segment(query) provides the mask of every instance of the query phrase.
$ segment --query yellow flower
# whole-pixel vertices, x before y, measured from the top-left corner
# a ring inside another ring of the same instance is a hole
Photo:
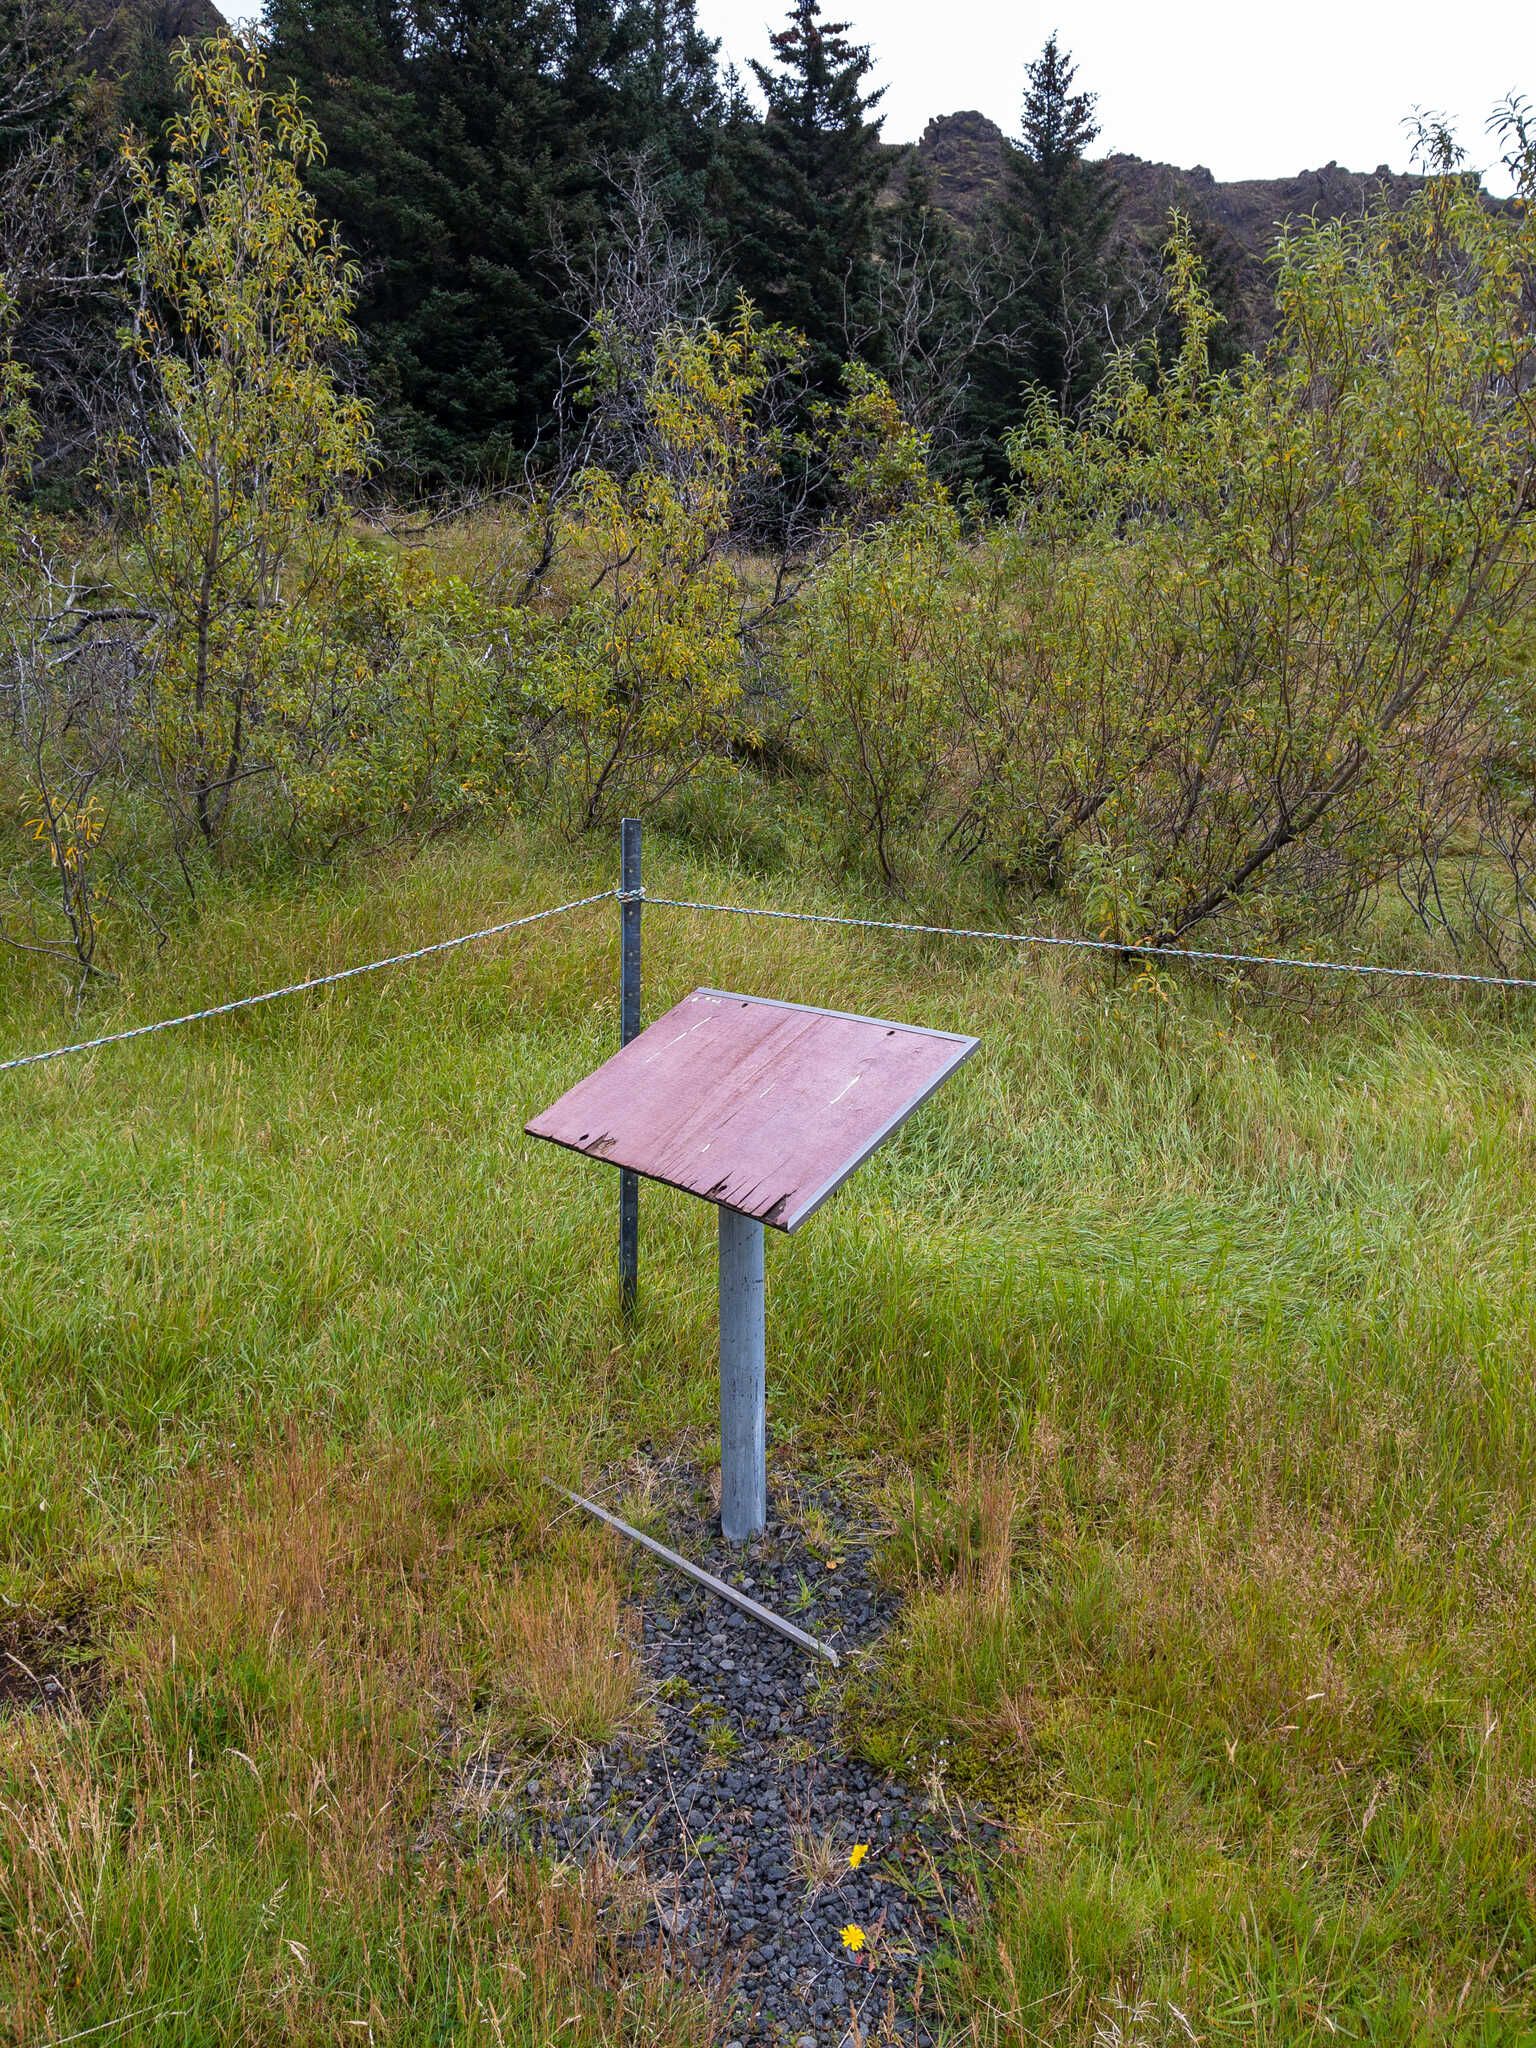
[[[841,1939],[845,1948],[856,1954],[864,1948],[866,1940],[865,1932],[862,1927],[856,1924],[849,1924],[842,1929]]]
[[[866,1843],[857,1843],[852,1849],[849,1856],[849,1865],[851,1869],[857,1870],[868,1855],[870,1845]]]

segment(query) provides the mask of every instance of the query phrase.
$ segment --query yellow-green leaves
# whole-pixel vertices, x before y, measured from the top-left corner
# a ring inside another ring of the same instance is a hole
[[[832,783],[851,840],[869,847],[888,885],[899,886],[923,836],[936,818],[973,801],[979,784],[974,761],[977,726],[967,650],[975,620],[959,601],[969,568],[958,522],[948,508],[938,507],[880,528],[828,560],[801,595],[787,649],[787,670],[819,771]]]
[[[744,506],[771,495],[791,472],[794,489],[817,492],[837,543],[889,522],[894,530],[883,575],[900,582],[933,537],[956,529],[944,495],[927,474],[925,442],[905,423],[885,383],[862,367],[850,370],[842,403],[813,402],[789,430],[784,373],[800,366],[802,339],[765,323],[741,300],[729,325],[681,327],[659,337],[639,405],[638,458],[628,467],[589,470],[557,516],[557,551],[564,564],[566,608],[544,620],[528,689],[539,735],[544,794],[574,826],[587,827],[676,790],[706,759],[724,759],[742,730],[753,610],[771,610],[772,573],[753,561],[744,536]],[[615,402],[632,370],[621,336],[599,319],[586,358],[586,397],[596,406]],[[870,594],[840,573],[833,545],[831,569],[811,578],[807,599],[821,621]],[[906,711],[921,731],[913,752],[931,756],[941,702],[926,682],[913,680]],[[906,572],[898,566],[904,547],[915,551]],[[848,686],[856,692],[879,688],[867,680]],[[862,650],[867,664],[883,641]]]
[[[683,783],[706,758],[723,751],[735,730],[743,687],[742,613],[747,594],[741,564],[728,548],[740,493],[752,480],[772,473],[777,447],[758,425],[753,411],[785,342],[742,305],[730,327],[681,330],[662,338],[645,397],[648,454],[630,476],[590,469],[558,516],[560,549],[584,583],[562,616],[546,621],[529,691],[532,706],[549,714],[540,739],[545,798],[576,828],[587,828],[624,810],[640,810]]]
[[[341,489],[366,467],[369,435],[366,407],[339,389],[329,363],[350,338],[355,272],[318,219],[300,173],[321,149],[318,135],[293,93],[268,90],[259,45],[235,33],[181,50],[177,75],[184,105],[168,129],[163,170],[145,143],[130,141],[126,158],[135,208],[137,313],[128,342],[154,397],[154,417],[134,450],[141,476],[140,583],[156,620],[151,657],[154,688],[145,712],[146,731],[182,828],[211,841],[219,836],[245,783],[277,772],[264,740],[316,635],[302,614],[340,536]]]
[[[817,454],[828,475],[830,492],[843,524],[853,528],[937,510],[947,502],[947,495],[930,473],[928,439],[907,421],[887,383],[865,364],[854,361],[843,372],[844,395],[841,404],[821,403],[813,409],[820,445]]]
[[[1423,864],[1469,828],[1488,791],[1484,772],[1507,680],[1506,639],[1536,587],[1536,349],[1531,318],[1536,236],[1529,214],[1490,209],[1457,174],[1432,178],[1408,206],[1357,220],[1293,225],[1276,253],[1280,331],[1272,348],[1221,378],[1208,374],[1207,342],[1213,318],[1187,232],[1177,221],[1169,246],[1170,288],[1185,340],[1168,371],[1122,356],[1081,424],[1068,425],[1042,404],[1013,444],[1025,544],[1091,565],[1097,594],[1079,637],[1078,681],[1122,736],[1105,756],[1080,873],[1134,876],[1145,936],[1183,934],[1209,917],[1242,915],[1254,935],[1351,916],[1382,882]]]

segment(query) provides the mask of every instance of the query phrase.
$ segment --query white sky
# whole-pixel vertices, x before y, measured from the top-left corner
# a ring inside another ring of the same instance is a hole
[[[823,0],[826,19],[846,19],[875,57],[888,141],[914,140],[933,114],[978,107],[1011,134],[1017,129],[1024,70],[1054,27],[1078,61],[1078,84],[1099,94],[1100,149],[1211,169],[1219,179],[1277,176],[1336,161],[1351,168],[1408,167],[1403,120],[1417,105],[1450,114],[1472,163],[1482,168],[1490,156],[1483,125],[1492,107],[1513,89],[1536,99],[1536,0],[1264,0],[980,0]],[[700,23],[738,66],[766,55],[768,36],[788,12],[787,0],[697,0]]]

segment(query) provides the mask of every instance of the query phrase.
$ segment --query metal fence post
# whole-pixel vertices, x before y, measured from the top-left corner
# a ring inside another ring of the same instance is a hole
[[[638,819],[626,818],[621,821],[620,1045],[628,1045],[641,1031],[642,901],[641,823]],[[627,1169],[620,1170],[619,1266],[621,1306],[626,1316],[634,1312],[638,1289],[639,1176]]]
[[[718,1211],[721,1426],[721,1530],[728,1542],[742,1542],[766,1527],[765,1399],[765,1264],[764,1225],[756,1219],[720,1206]]]

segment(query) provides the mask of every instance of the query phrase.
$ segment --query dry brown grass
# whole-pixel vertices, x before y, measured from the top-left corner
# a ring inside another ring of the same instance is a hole
[[[1039,1486],[1039,1455],[1027,1463],[968,1441],[952,1452],[950,1477],[942,1490],[922,1485],[911,1471],[887,1484],[884,1507],[892,1531],[883,1559],[886,1572],[909,1587],[963,1586],[989,1611],[1007,1600],[1021,1518]]]
[[[265,2018],[259,2037],[291,2042],[392,2036],[388,1997],[339,2019],[320,1956],[340,1938],[333,1917],[365,1927],[408,1911],[453,1921],[457,1976],[480,1986],[468,2032],[495,2041],[503,2006],[520,2041],[529,2011],[554,2035],[584,2031],[594,1996],[610,1997],[657,2041],[673,2038],[678,1990],[613,1947],[627,1914],[618,1873],[559,1874],[547,1885],[515,1857],[480,1858],[474,1829],[455,1830],[448,1770],[465,1743],[563,1748],[598,1739],[633,1710],[637,1672],[621,1621],[619,1585],[599,1538],[563,1525],[551,1556],[515,1562],[435,1506],[422,1469],[402,1454],[340,1456],[294,1435],[245,1471],[209,1470],[188,1485],[152,1586],[110,1650],[104,1711],[0,1718],[0,1924],[0,2004],[22,2041],[48,2039],[59,1990],[102,1983],[125,2014],[153,2001],[162,1957],[144,1941],[118,1951],[114,1930],[122,1913],[162,1919],[172,1950],[192,1923],[255,1916],[238,1938],[255,1945],[235,1974]],[[268,1873],[269,1899],[224,1900],[202,1848],[219,1840]],[[401,1955],[425,1937],[399,1935]]]
[[[832,1886],[847,1868],[847,1847],[836,1834],[809,1824],[792,1824],[790,1828],[791,1853],[797,1875],[810,1896]]]
[[[484,1638],[489,1659],[488,1689],[494,1715],[518,1738],[562,1748],[607,1740],[636,1710],[640,1676],[630,1625],[622,1610],[618,1584],[609,1572],[559,1564],[517,1573],[508,1583],[480,1587],[472,1618]]]
[[[491,1736],[546,1742],[597,1739],[630,1710],[639,1676],[621,1622],[620,1584],[604,1537],[573,1523],[561,1524],[550,1555],[531,1559],[437,1511],[426,1470],[398,1452],[340,1457],[294,1438],[244,1476],[208,1475],[191,1491],[161,1572],[155,1599],[134,1632],[127,1663],[142,1678],[189,1661],[217,1664],[250,1652],[286,1657],[342,1692],[362,1672],[380,1693],[431,1703],[441,1711],[483,1716]]]

